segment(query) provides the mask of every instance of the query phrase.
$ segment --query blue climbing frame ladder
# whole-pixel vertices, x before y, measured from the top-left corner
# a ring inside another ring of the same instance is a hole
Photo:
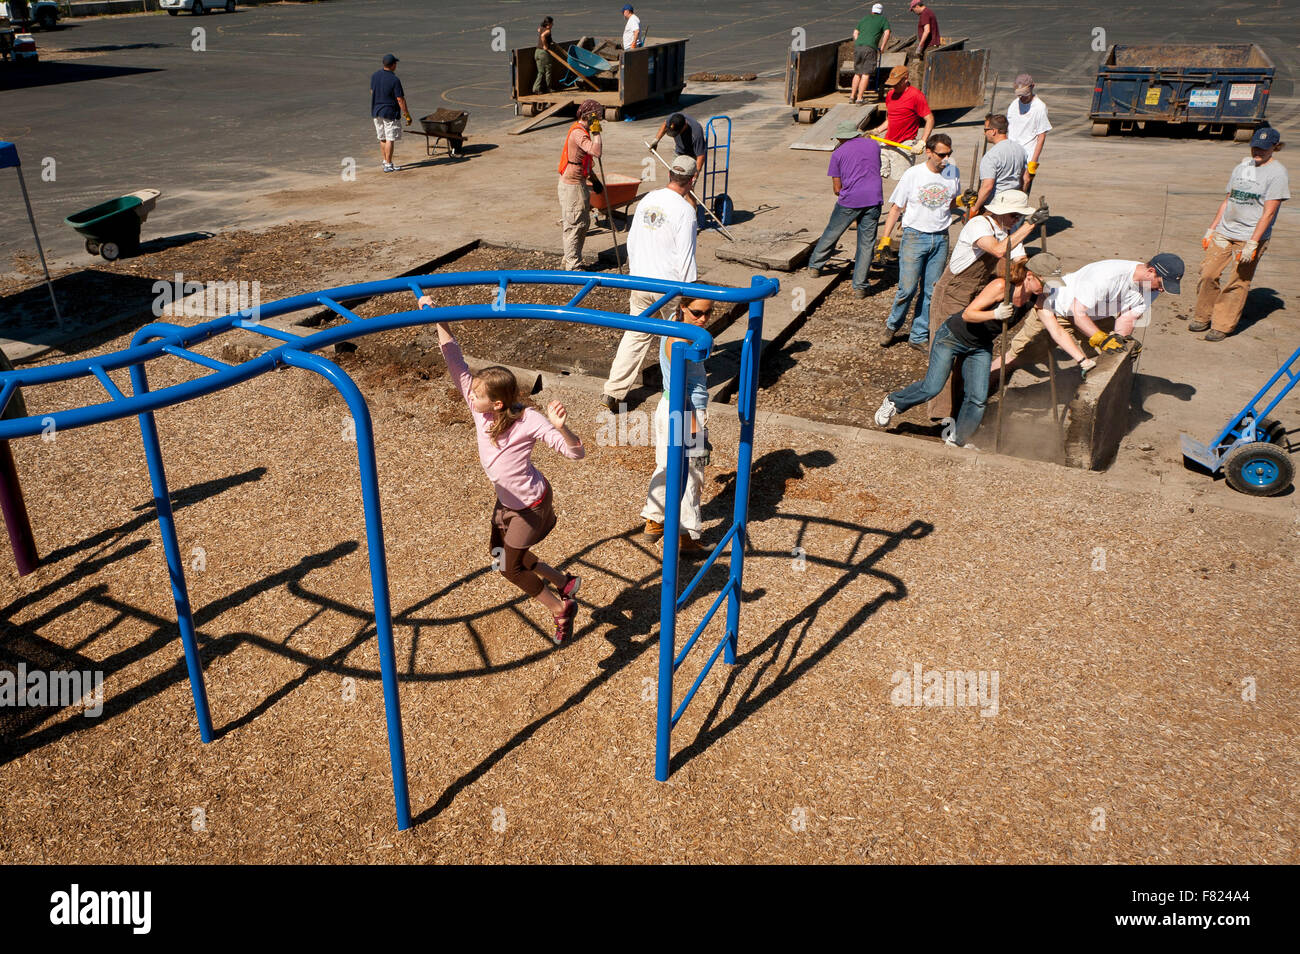
[[[728,193],[732,121],[727,115],[716,115],[708,120],[705,128],[706,148],[702,188],[702,203],[726,226],[732,225],[733,202]],[[702,214],[703,227],[716,227],[716,221]]]
[[[138,330],[129,349],[55,365],[0,373],[0,414],[16,391],[93,375],[108,394],[104,403],[0,421],[0,441],[76,428],[133,416],[138,417],[201,740],[208,743],[215,737],[154,412],[229,388],[281,367],[301,368],[319,374],[340,392],[354,420],[397,823],[399,830],[411,827],[411,816],[373,430],[367,404],[359,388],[339,366],[315,353],[340,341],[391,330],[444,321],[523,318],[570,322],[688,339],[672,349],[671,419],[680,421],[684,403],[684,361],[705,359],[712,349],[712,337],[700,327],[649,317],[679,295],[749,305],[749,325],[744,339],[738,407],[741,427],[733,524],[683,594],[677,595],[680,507],[666,506],[661,608],[659,715],[657,727],[656,778],[667,779],[671,729],[698,688],[703,674],[692,685],[675,714],[670,712],[673,675],[724,598],[729,598],[726,633],[704,669],[725,649],[727,661],[734,662],[739,621],[758,361],[762,337],[763,300],[778,293],[778,282],[757,275],[744,290],[627,276],[550,271],[494,271],[429,275],[364,283],[296,296],[191,326],[155,322]],[[407,290],[417,297],[442,288],[468,285],[496,286],[492,301],[482,304],[415,310],[362,319],[341,303]],[[678,657],[675,649],[676,615],[728,543],[731,547],[731,572],[726,586]],[[277,347],[237,365],[192,350],[193,346],[236,329],[256,332],[281,342]],[[597,287],[656,292],[661,297],[638,316],[579,307],[584,298]],[[207,374],[153,392],[148,387],[146,364],[170,356],[206,368]],[[311,334],[301,334],[263,322],[294,312],[325,307],[343,319],[342,324]],[[563,306],[507,301],[510,285],[580,285],[575,295]],[[669,427],[668,485],[682,495],[685,449],[681,428]],[[108,373],[127,368],[133,394],[125,395]]]

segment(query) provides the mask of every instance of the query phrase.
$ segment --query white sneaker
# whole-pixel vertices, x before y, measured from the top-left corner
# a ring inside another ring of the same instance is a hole
[[[388,172],[393,171],[393,165],[387,162],[383,162],[382,167],[384,172]]]
[[[896,406],[886,397],[883,401],[879,409],[875,412],[874,419],[875,423],[880,427],[884,427],[888,425],[892,418],[897,412]]]
[[[948,447],[960,450],[974,451],[978,451],[978,448],[974,445],[968,442],[965,444],[961,444],[955,441],[952,437],[944,438],[944,444]]]

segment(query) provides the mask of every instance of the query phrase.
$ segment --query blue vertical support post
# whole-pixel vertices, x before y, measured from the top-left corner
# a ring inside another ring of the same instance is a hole
[[[410,803],[396,670],[391,608],[372,421],[364,397],[353,380],[335,364],[316,354],[287,349],[283,353],[284,364],[317,372],[333,385],[344,399],[353,417],[363,502],[376,628],[398,830],[411,828]]]
[[[669,777],[672,725],[677,589],[680,537],[680,515],[684,470],[683,422],[685,398],[685,344],[677,343],[670,347],[670,375],[665,493],[658,688],[655,775],[657,781],[666,781]]]
[[[738,529],[731,542],[730,578],[732,589],[728,599],[724,657],[725,663],[734,664],[736,660],[745,550],[747,543],[747,525],[753,449],[755,410],[762,342],[763,300],[759,299],[749,304],[749,323],[742,349],[741,380],[737,395],[737,407],[741,425],[738,449],[733,520]],[[754,287],[764,280],[756,276],[751,283]]]
[[[205,743],[211,742],[214,736],[205,685],[202,663],[195,635],[193,619],[177,537],[174,517],[165,475],[158,432],[153,412],[149,411],[137,416],[152,487],[155,507],[177,613],[177,622],[184,653],[201,739]],[[143,363],[130,366],[130,376],[135,395],[145,394],[149,389]]]

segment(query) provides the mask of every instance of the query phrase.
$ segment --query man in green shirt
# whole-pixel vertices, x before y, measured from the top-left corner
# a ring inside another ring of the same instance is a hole
[[[882,3],[875,3],[870,14],[862,18],[853,32],[854,44],[854,73],[851,92],[851,103],[866,103],[866,94],[874,87],[874,76],[879,64],[879,57],[890,38],[890,24],[883,14]]]

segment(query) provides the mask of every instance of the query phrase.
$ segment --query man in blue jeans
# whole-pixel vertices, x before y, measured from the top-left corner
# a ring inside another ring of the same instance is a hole
[[[948,256],[948,232],[955,201],[960,190],[960,182],[942,174],[952,152],[951,140],[945,133],[931,135],[926,144],[926,162],[906,170],[890,197],[891,205],[878,249],[882,251],[892,243],[891,233],[901,214],[903,231],[900,252],[898,289],[894,304],[879,342],[882,347],[888,347],[904,323],[913,298],[917,298],[916,313],[912,323],[908,344],[917,351],[929,350],[929,303],[932,289],[942,274]]]
[[[828,223],[809,260],[808,273],[814,277],[819,276],[826,265],[840,238],[853,222],[857,222],[857,243],[853,275],[854,294],[859,299],[867,296],[868,274],[883,197],[880,145],[873,140],[862,137],[860,131],[852,121],[845,121],[838,125],[834,135],[838,141],[831,158],[828,171],[837,200]]]
[[[1010,262],[1011,295],[1008,302],[1005,278],[994,277],[964,310],[951,315],[937,332],[931,345],[928,369],[924,378],[888,395],[873,417],[879,427],[886,427],[893,417],[933,398],[943,389],[956,363],[960,360],[964,392],[953,433],[945,432],[944,441],[949,446],[974,450],[968,441],[981,424],[987,401],[993,348],[1005,324],[1043,302],[1044,278],[1059,275],[1059,260],[1043,252],[1027,262],[1022,258]]]

